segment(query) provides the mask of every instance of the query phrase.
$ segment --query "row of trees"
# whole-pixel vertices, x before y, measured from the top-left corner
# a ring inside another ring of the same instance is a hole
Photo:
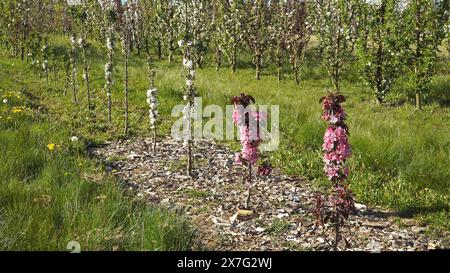
[[[98,0],[83,0],[77,1],[85,7],[82,16],[73,16],[73,12],[67,2],[62,0],[5,0],[0,5],[0,35],[2,43],[9,48],[14,56],[24,59],[35,58],[44,40],[43,36],[52,33],[78,33],[84,38],[103,42],[114,33],[122,33],[125,20],[129,34],[129,49],[139,54],[145,52],[150,65],[153,56],[161,59],[165,51],[170,63],[176,52],[181,50],[177,44],[180,39],[192,41],[192,57],[197,67],[202,68],[207,52],[213,53],[217,71],[227,62],[234,73],[238,66],[239,54],[243,52],[251,54],[256,73],[259,80],[266,61],[272,63],[277,67],[278,80],[282,79],[284,69],[288,64],[296,82],[300,84],[302,65],[312,36],[316,36],[320,43],[320,52],[335,90],[340,91],[341,71],[348,62],[358,60],[363,78],[374,91],[378,101],[382,102],[401,73],[409,69],[410,89],[416,92],[417,107],[421,107],[420,98],[432,76],[439,46],[449,33],[449,0],[276,0]],[[107,5],[114,7],[118,17],[113,24],[104,18]]]

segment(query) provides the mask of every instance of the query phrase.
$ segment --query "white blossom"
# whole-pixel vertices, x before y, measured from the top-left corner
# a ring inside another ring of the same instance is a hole
[[[149,106],[149,117],[150,121],[151,129],[154,129],[157,121],[158,115],[157,107],[158,105],[157,97],[158,91],[156,88],[152,88],[152,89],[147,90],[147,102]]]

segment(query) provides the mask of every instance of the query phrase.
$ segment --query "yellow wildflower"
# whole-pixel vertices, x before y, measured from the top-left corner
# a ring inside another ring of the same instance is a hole
[[[55,144],[53,143],[51,143],[47,145],[47,148],[51,151],[53,151],[55,148]]]

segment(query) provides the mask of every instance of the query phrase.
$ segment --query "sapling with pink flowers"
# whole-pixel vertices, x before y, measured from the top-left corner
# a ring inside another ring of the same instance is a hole
[[[263,113],[256,110],[249,109],[248,106],[252,103],[256,103],[252,96],[241,93],[241,96],[234,96],[231,100],[234,105],[233,118],[233,123],[238,127],[242,149],[240,153],[236,153],[235,158],[235,163],[246,166],[248,171],[247,175],[244,175],[244,179],[247,190],[247,195],[245,200],[244,207],[248,209],[250,200],[252,184],[252,167],[257,165],[259,157],[259,153],[258,148],[262,141],[262,137],[260,123],[267,121],[266,113]],[[269,175],[271,171],[271,167],[268,161],[264,161],[257,169],[257,173],[260,175]]]
[[[333,247],[336,251],[339,243],[342,238],[341,229],[350,214],[354,209],[354,204],[353,195],[345,180],[348,178],[349,170],[346,164],[347,159],[351,156],[352,151],[348,140],[349,130],[345,122],[346,118],[346,114],[341,104],[345,101],[345,97],[338,93],[330,93],[320,100],[323,105],[323,112],[322,119],[328,122],[328,127],[324,136],[324,142],[322,147],[324,152],[323,159],[325,165],[324,170],[333,187],[333,194],[326,200],[318,193],[316,200],[316,208],[315,212],[319,224],[323,225],[331,221],[335,234]]]

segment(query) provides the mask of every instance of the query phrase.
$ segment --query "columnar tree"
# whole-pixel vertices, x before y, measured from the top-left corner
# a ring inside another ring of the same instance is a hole
[[[105,78],[106,82],[105,87],[107,95],[108,115],[108,122],[111,123],[112,119],[112,101],[111,94],[112,96],[113,74],[113,59],[115,39],[115,25],[117,21],[118,17],[115,7],[113,2],[106,1],[102,3],[102,8],[105,15],[105,21],[108,26],[107,33],[106,44],[108,52],[108,58],[107,62],[105,66]]]
[[[89,110],[91,107],[91,92],[89,70],[89,63],[87,57],[87,53],[89,45],[87,41],[88,31],[90,26],[92,22],[88,12],[89,8],[87,4],[87,0],[82,0],[79,5],[75,5],[70,8],[70,12],[72,20],[72,29],[73,33],[79,33],[80,37],[78,40],[78,45],[81,49],[81,54],[83,65],[83,72],[82,77],[84,82],[86,86],[86,94],[87,106]]]
[[[217,0],[213,0],[212,3],[212,15],[211,22],[210,26],[211,44],[214,50],[215,56],[215,61],[216,65],[215,70],[218,72],[222,64],[223,54],[223,47],[222,38],[224,29],[223,24],[224,26],[224,18],[223,14],[221,1]]]
[[[345,97],[337,93],[331,93],[319,100],[323,105],[323,110],[322,119],[328,122],[328,127],[325,133],[323,147],[324,154],[323,159],[325,165],[324,170],[332,185],[332,195],[325,201],[319,193],[317,196],[315,213],[319,224],[324,225],[328,222],[331,222],[335,235],[333,247],[335,251],[338,249],[338,243],[343,239],[341,229],[350,214],[354,209],[354,202],[353,195],[345,180],[348,178],[349,172],[346,162],[351,154],[351,148],[348,140],[349,130],[345,122],[347,116],[341,104],[345,101]]]
[[[427,85],[431,80],[435,67],[438,49],[438,47],[441,43],[445,33],[442,26],[445,22],[446,17],[448,21],[448,0],[438,2],[426,0],[412,0],[407,4],[406,11],[406,22],[410,27],[410,31],[404,34],[408,35],[410,58],[408,67],[411,67],[411,77],[409,82],[411,89],[415,91],[416,107],[420,109],[422,105],[421,98],[427,91]]]
[[[158,36],[161,37],[162,42],[168,50],[168,58],[170,64],[173,60],[174,53],[177,48],[177,40],[179,33],[179,9],[177,5],[177,1],[171,0],[161,0],[156,3],[157,17],[157,21],[156,25],[158,29]]]
[[[282,75],[282,68],[287,54],[288,40],[288,17],[287,8],[286,4],[284,0],[277,0],[271,2],[270,7],[270,13],[273,17],[270,24],[269,28],[270,38],[269,36],[270,44],[269,50],[271,58],[275,62],[277,69],[277,77],[278,81],[281,81]]]
[[[221,2],[221,12],[223,15],[223,24],[222,41],[221,41],[223,52],[230,64],[233,74],[236,70],[237,66],[237,53],[240,46],[243,40],[244,25],[243,24],[245,16],[244,4],[243,0],[227,0]]]
[[[233,116],[233,122],[238,129],[242,148],[241,152],[235,154],[235,163],[246,166],[247,168],[247,174],[244,174],[244,182],[247,189],[247,193],[244,204],[245,209],[249,208],[250,199],[251,195],[251,191],[253,184],[252,180],[253,172],[252,170],[257,166],[257,173],[262,176],[270,175],[271,170],[271,166],[265,161],[258,165],[258,162],[261,162],[259,152],[259,146],[262,142],[262,134],[263,132],[261,124],[267,121],[266,113],[260,112],[251,108],[251,104],[256,102],[252,96],[242,93],[238,96],[234,96],[231,101],[234,105]]]
[[[401,14],[397,6],[398,0],[380,0],[382,1],[370,3],[366,5],[366,21],[367,37],[364,36],[359,38],[357,50],[362,70],[362,76],[367,83],[374,91],[378,102],[381,103],[389,92],[399,73],[402,67],[402,60],[404,56],[404,52],[403,48],[407,46],[405,42],[406,40],[402,34],[402,25]]]
[[[49,53],[48,40],[46,39],[44,39],[44,43],[42,47],[42,69],[46,78],[47,82],[48,81],[49,73]]]
[[[194,85],[195,75],[194,63],[192,59],[192,42],[185,42],[184,40],[180,40],[178,44],[183,50],[183,65],[185,69],[186,85],[184,99],[186,105],[183,112],[184,114],[184,126],[186,130],[184,137],[184,146],[186,147],[187,155],[187,175],[190,176],[193,168],[193,142],[191,134],[192,126],[192,116],[194,109],[194,101],[196,94],[196,89]]]
[[[340,79],[341,71],[345,63],[350,59],[356,34],[356,17],[357,7],[359,0],[317,0],[314,11],[316,15],[316,30],[320,40],[320,44],[323,55],[323,58],[333,85],[336,91],[340,91]]]
[[[135,14],[128,8],[124,13],[124,15],[121,27],[122,27],[121,33],[122,49],[124,56],[124,120],[125,118],[124,125],[124,134],[128,134],[129,124],[129,98],[128,100],[129,92],[129,73],[128,69],[129,63],[129,57],[132,37],[131,36],[132,32],[131,27],[131,23]]]
[[[287,46],[289,53],[289,58],[290,62],[294,75],[295,82],[298,84],[300,83],[300,70],[304,62],[305,55],[311,35],[311,26],[308,20],[307,6],[305,1],[287,0],[287,30],[288,31],[287,38]]]
[[[270,34],[269,27],[271,23],[270,22],[269,3],[265,0],[249,0],[245,2],[245,8],[246,16],[244,32],[244,38],[253,56],[253,63],[256,69],[256,79],[259,80],[260,76],[263,66],[263,61],[264,55],[270,44],[269,40]]]
[[[189,32],[192,43],[192,56],[195,61],[198,68],[201,68],[204,57],[207,51],[211,33],[211,22],[213,18],[212,11],[213,6],[210,0],[184,0],[178,5],[179,10],[181,26],[189,29],[181,29],[181,33]]]
[[[150,129],[152,130],[153,134],[153,151],[156,152],[157,138],[157,126],[158,110],[157,105],[158,107],[158,102],[157,97],[158,91],[154,86],[152,82],[150,89],[147,90],[147,102],[149,106],[149,111]]]
[[[78,103],[77,90],[77,50],[76,52],[77,46],[77,38],[75,33],[73,33],[70,38],[71,47],[70,54],[70,65],[72,69],[71,76],[72,94],[74,103]]]

